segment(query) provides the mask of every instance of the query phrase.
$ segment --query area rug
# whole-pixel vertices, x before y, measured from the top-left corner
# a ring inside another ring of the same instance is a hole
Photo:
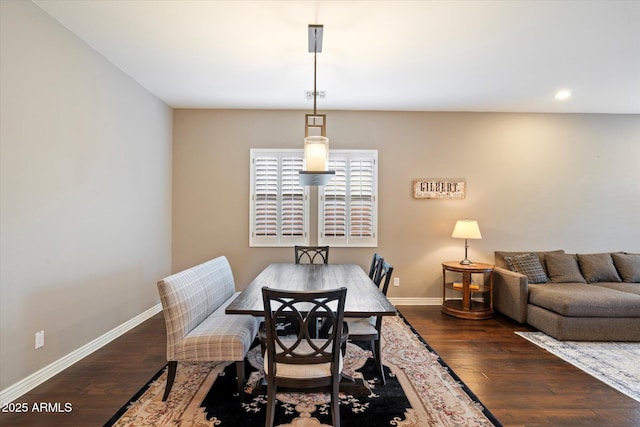
[[[622,342],[595,342],[573,341],[559,341],[541,332],[515,332],[519,335],[580,369],[624,394],[640,402],[640,343]]]
[[[348,343],[344,372],[353,378],[357,387],[346,387],[360,392],[340,391],[341,424],[346,427],[368,427],[387,426],[410,427],[441,426],[502,426],[499,422],[444,362],[401,316],[384,318],[382,352],[387,381],[383,385],[374,364],[371,352],[365,343]],[[260,384],[263,374],[259,345],[248,353],[244,402],[232,394],[236,387],[235,365],[231,363],[180,363],[172,391],[166,403],[161,401],[166,379],[166,369],[162,370],[104,426],[179,426],[183,427],[218,426],[242,427],[265,426],[266,390]],[[321,393],[279,393],[274,424],[284,427],[330,426],[329,395]]]

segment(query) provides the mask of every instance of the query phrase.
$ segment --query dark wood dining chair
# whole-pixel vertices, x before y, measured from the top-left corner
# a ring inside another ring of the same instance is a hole
[[[370,342],[375,362],[380,374],[383,384],[386,384],[386,379],[383,368],[381,354],[381,336],[382,316],[371,316],[360,318],[350,318],[347,320],[349,335],[349,339],[353,341],[368,341]],[[393,270],[393,266],[385,261],[382,261],[378,270],[374,277],[373,282],[378,286],[382,293],[386,296]]]
[[[329,246],[297,246],[297,244],[294,248],[295,259],[295,263],[298,264],[304,263],[313,264],[320,263],[324,264],[328,264],[329,260]]]
[[[369,278],[373,280],[378,272],[381,266],[383,259],[384,258],[377,253],[374,253],[371,263],[369,273]]]
[[[347,339],[347,334],[344,323],[344,307],[347,289],[343,287],[338,289],[325,291],[283,291],[266,287],[262,289],[265,321],[260,332],[260,340],[265,342],[264,361],[264,370],[267,382],[267,410],[265,426],[272,427],[274,422],[276,394],[281,387],[295,390],[306,389],[329,389],[331,396],[332,426],[340,427],[339,399],[338,395],[340,381],[342,377],[343,355],[341,350]],[[318,339],[311,332],[318,317],[332,326],[330,333]],[[297,326],[294,334],[282,335],[278,333],[278,326],[284,323],[292,323]]]

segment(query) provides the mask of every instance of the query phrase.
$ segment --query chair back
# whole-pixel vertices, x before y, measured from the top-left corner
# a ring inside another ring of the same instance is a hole
[[[373,280],[375,284],[379,287],[382,293],[386,296],[388,289],[393,270],[393,266],[385,261],[383,260],[380,265],[380,267],[374,279]]]
[[[335,290],[323,291],[283,291],[265,287],[262,290],[265,313],[266,341],[266,358],[269,364],[267,371],[277,377],[276,363],[291,364],[309,364],[334,363],[338,367],[342,337],[344,314],[344,307],[347,289],[343,287]],[[319,338],[315,336],[316,326],[318,319],[332,326],[327,335]],[[293,335],[282,336],[278,334],[278,326],[289,323],[293,325]]]
[[[294,246],[295,259],[295,263],[298,264],[304,263],[313,264],[328,264],[329,260],[329,246]]]
[[[377,253],[374,253],[371,263],[370,267],[369,276],[370,279],[374,280],[374,279],[378,273],[384,258]]]

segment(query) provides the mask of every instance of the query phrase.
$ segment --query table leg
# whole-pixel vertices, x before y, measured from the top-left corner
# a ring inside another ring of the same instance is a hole
[[[470,310],[471,306],[471,296],[470,289],[471,277],[471,273],[467,272],[463,272],[463,288],[462,297],[463,295],[462,306],[463,310]]]

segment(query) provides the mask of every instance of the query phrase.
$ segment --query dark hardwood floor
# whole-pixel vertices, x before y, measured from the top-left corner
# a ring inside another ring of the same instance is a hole
[[[499,315],[493,319],[480,321],[456,319],[442,314],[439,306],[400,306],[399,310],[414,327],[500,421],[506,426],[640,427],[640,404],[516,335],[513,331],[530,329]],[[0,413],[0,426],[101,426],[165,364],[165,329],[163,316],[159,314],[56,376],[15,401],[28,403],[29,413]],[[41,413],[31,411],[33,403],[58,403],[63,412],[67,402],[71,405],[71,412]]]

